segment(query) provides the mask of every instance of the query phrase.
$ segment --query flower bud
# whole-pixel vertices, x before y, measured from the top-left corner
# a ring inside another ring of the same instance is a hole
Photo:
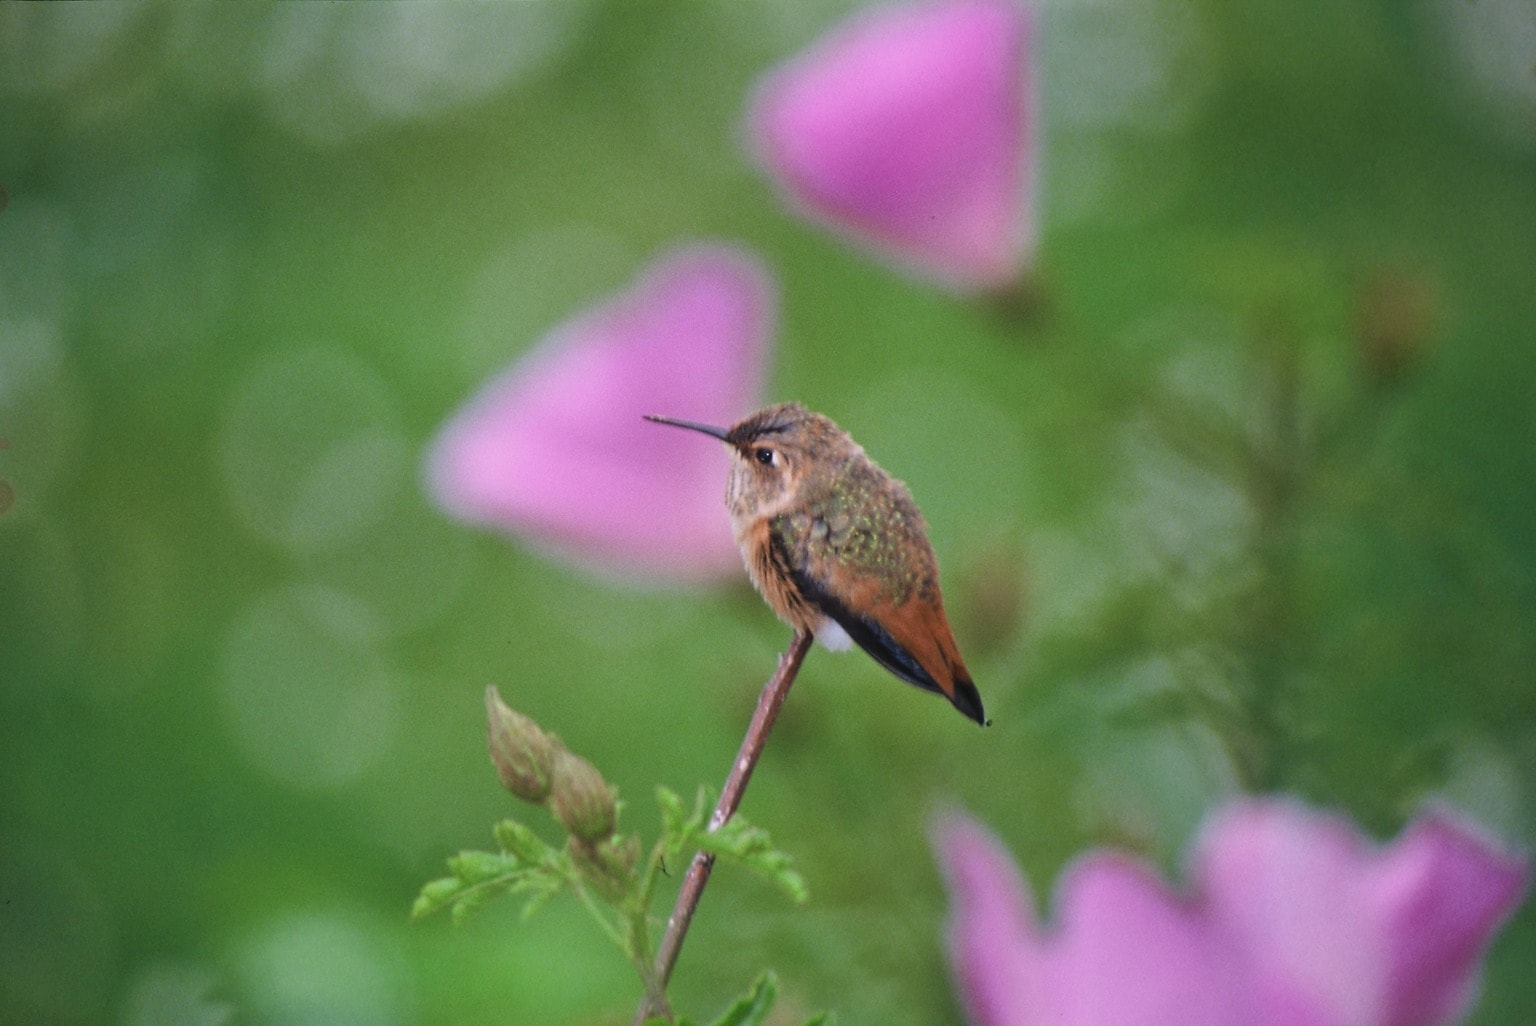
[[[486,689],[486,704],[488,720],[488,743],[491,761],[503,786],[516,797],[535,804],[542,804],[550,794],[558,755],[564,751],[558,739],[542,730],[534,721],[508,707],[492,685]]]
[[[555,757],[553,783],[549,798],[551,811],[568,832],[581,840],[594,843],[608,839],[616,829],[617,807],[616,794],[590,762],[562,748]]]

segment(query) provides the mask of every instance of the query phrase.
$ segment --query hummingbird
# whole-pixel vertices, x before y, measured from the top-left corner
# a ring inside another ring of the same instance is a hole
[[[851,437],[829,418],[792,402],[768,406],[725,428],[649,414],[647,420],[707,434],[725,443],[732,457],[725,501],[749,577],[768,605],[792,628],[812,634],[828,649],[845,650],[855,643],[900,680],[946,697],[963,715],[988,726],[980,696],[961,657],[944,611],[935,555],[927,538],[925,522],[907,487],[878,466]]]

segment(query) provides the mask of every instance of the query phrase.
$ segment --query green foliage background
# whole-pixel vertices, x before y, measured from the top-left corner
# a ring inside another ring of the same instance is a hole
[[[958,1023],[941,953],[942,897],[924,834],[935,807],[967,806],[1009,840],[1043,901],[1063,864],[1092,843],[1126,843],[1176,872],[1205,809],[1245,787],[1278,790],[1345,811],[1385,838],[1428,799],[1450,800],[1518,845],[1536,837],[1536,157],[1533,19],[1521,2],[1053,3],[1041,19],[1040,311],[1027,323],[903,278],[786,212],[741,150],[740,116],[754,79],[846,13],[841,3],[562,5],[0,5],[0,374],[0,472],[16,499],[0,519],[0,1023],[41,1024],[623,1023],[636,996],[628,969],[569,901],[524,924],[509,910],[408,926],[409,901],[451,850],[479,846],[509,806],[485,760],[480,694],[488,683],[596,763],[630,800],[631,823],[654,835],[653,788],[718,784],[786,632],[743,585],[714,592],[618,587],[445,520],[419,491],[420,451],[449,410],[566,316],[618,287],[675,241],[723,237],[753,246],[781,277],[782,321],[771,394],[829,412],[914,491],[929,518],[959,636],[997,725],[985,732],[858,658],[812,653],[744,806],[796,859],[812,890],[803,908],[741,873],[716,874],[677,972],[678,1005],[705,1019],[771,964],[789,1013],[834,1009],[845,1023]],[[1474,1024],[1527,1023],[1536,1009],[1536,921],[1526,909],[1497,941]]]

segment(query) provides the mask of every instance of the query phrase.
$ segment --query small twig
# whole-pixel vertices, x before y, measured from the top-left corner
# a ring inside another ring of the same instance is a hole
[[[709,830],[717,830],[735,813],[776,718],[813,640],[810,634],[797,631],[779,661],[775,672],[763,688],[748,729],[710,820]],[[695,856],[686,874],[657,955],[655,977],[664,993],[703,890],[711,873],[715,858],[713,854],[700,851]],[[637,1010],[634,1026],[640,1026],[651,1016],[671,1017],[663,996],[660,1005],[648,995]]]

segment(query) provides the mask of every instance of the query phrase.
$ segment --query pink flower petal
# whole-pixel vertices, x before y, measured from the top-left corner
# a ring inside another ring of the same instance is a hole
[[[1394,843],[1377,850],[1346,821],[1282,801],[1248,803],[1228,811],[1213,823],[1199,851],[1198,875],[1220,929],[1249,956],[1255,988],[1274,1011],[1274,1021],[1362,1026],[1428,1026],[1453,1020],[1472,992],[1478,959],[1497,926],[1514,907],[1525,882],[1524,866],[1440,813],[1416,822]]]
[[[772,334],[774,291],[758,261],[738,249],[704,245],[671,253],[647,271],[632,288],[555,329],[537,348],[483,388],[445,426],[432,446],[427,468],[429,492],[451,513],[469,521],[499,527],[584,564],[613,572],[693,580],[735,576],[742,568],[722,502],[729,462],[723,448],[643,421],[643,414],[658,413],[717,424],[729,424],[758,406]]]
[[[1243,803],[1227,809],[1210,824],[1196,855],[1197,883],[1209,904],[1214,928],[1224,933],[1230,946],[1247,954],[1251,983],[1261,1002],[1276,1011],[1278,1021],[1365,1026],[1384,997],[1377,969],[1385,958],[1359,883],[1367,853],[1358,834],[1346,821],[1281,801]]]
[[[1346,821],[1291,802],[1254,800],[1234,805],[1213,818],[1195,854],[1196,895],[1185,900],[1170,892],[1148,868],[1110,852],[1092,853],[1065,873],[1056,900],[1057,930],[1043,934],[1036,925],[1024,885],[1001,849],[979,826],[955,816],[936,832],[936,848],[948,880],[954,908],[948,940],[963,1003],[974,1026],[1432,1026],[1453,1021],[1465,1011],[1482,951],[1525,887],[1527,868],[1444,813],[1419,819],[1394,844],[1374,848]]]
[[[1426,1026],[1459,1018],[1474,994],[1478,961],[1492,933],[1515,907],[1527,881],[1524,866],[1447,813],[1437,811],[1414,823],[1382,857],[1371,884],[1377,915],[1381,917],[1387,940],[1387,1013],[1381,1021],[1390,1026]]]
[[[948,884],[952,907],[948,936],[951,964],[963,1006],[974,1026],[1017,1026],[1044,1020],[1035,1018],[1045,999],[1042,945],[1036,931],[1034,909],[1026,887],[1006,851],[991,834],[969,817],[953,814],[940,819],[933,832],[933,843]]]
[[[850,19],[798,58],[766,76],[749,113],[748,132],[760,162],[777,181],[792,206],[919,273],[961,291],[996,289],[1014,283],[1030,259],[1033,242],[1028,84],[1029,10],[1011,0],[947,0],[876,8]]]
[[[1230,953],[1216,944],[1198,912],[1166,889],[1148,867],[1113,852],[1093,853],[1071,868],[1062,883],[1055,904],[1061,924],[1049,956],[1053,1015],[1035,1021],[1063,1024],[1137,1026],[1222,1026],[1249,1022]]]

